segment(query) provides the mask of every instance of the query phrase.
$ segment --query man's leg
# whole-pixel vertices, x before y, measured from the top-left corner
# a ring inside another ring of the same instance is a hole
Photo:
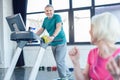
[[[60,78],[62,78],[66,77],[66,71],[65,58],[67,50],[67,48],[66,44],[62,44],[54,47],[52,47],[53,54],[56,62],[59,75]]]

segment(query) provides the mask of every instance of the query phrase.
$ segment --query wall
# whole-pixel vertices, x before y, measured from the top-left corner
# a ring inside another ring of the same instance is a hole
[[[3,35],[2,37],[3,33],[3,26],[2,28],[3,24],[3,16],[2,18],[3,12],[2,14],[3,10],[3,2],[4,1],[0,0],[0,12],[1,10],[0,15],[0,28],[1,26],[0,33],[0,66],[3,62],[2,53],[3,52],[2,49],[2,43]]]
[[[3,17],[3,21],[4,25],[3,24],[4,27],[3,32],[4,30],[3,34],[4,32],[4,41],[3,39],[4,43],[3,41],[4,45],[4,48],[3,46],[4,50],[4,68],[10,67],[9,66],[11,62],[12,56],[13,58],[13,53],[15,49],[16,45],[16,43],[11,41],[10,38],[10,36],[11,32],[7,22],[6,19],[7,16],[13,15],[12,2],[12,0],[3,0],[3,15],[4,13]]]
[[[26,46],[28,47],[24,47],[24,55],[25,63],[25,67],[32,67],[34,64],[36,60],[38,53],[38,52],[40,48],[39,46],[30,47]],[[56,65],[51,49],[51,47],[47,47],[47,48],[42,59],[41,65],[39,66],[46,66],[44,67],[51,66],[56,66]],[[84,45],[80,45],[82,46],[76,46],[79,48],[80,52],[80,58],[81,68],[84,68],[86,64],[87,56],[90,49],[94,47],[95,46],[90,45],[92,46]],[[68,54],[67,52],[66,59],[66,63],[68,67],[73,67],[73,66],[70,59],[68,55]],[[73,49],[73,46],[68,46],[67,50],[69,51],[72,47]]]
[[[10,64],[13,53],[13,52],[15,48],[12,41],[10,41],[10,36],[11,32],[5,18],[7,16],[9,16],[13,14],[12,9],[12,0],[0,0],[0,11],[1,9],[0,16],[0,22],[1,26],[0,27],[1,27],[0,32],[0,60],[1,64],[0,62],[0,68],[7,68]]]
[[[40,48],[39,46],[33,46],[35,47],[31,46],[33,47],[27,46],[25,47],[24,48],[24,55],[25,63],[25,67],[33,67],[37,57],[38,53],[38,52]],[[67,51],[68,51],[74,47],[75,46],[77,46],[80,52],[80,64],[81,68],[85,68],[85,66],[87,62],[85,61],[87,61],[87,57],[90,50],[91,49],[97,46],[91,45],[76,45],[72,46],[68,45]],[[56,66],[56,65],[51,49],[51,47],[47,47],[47,48],[42,59],[42,61],[40,65],[41,66],[46,66],[44,67],[52,66]],[[73,65],[69,57],[68,52],[67,52],[65,60],[66,60],[66,64],[68,68],[74,67],[73,66]],[[117,44],[119,45],[115,45],[118,47],[120,47],[120,44]]]

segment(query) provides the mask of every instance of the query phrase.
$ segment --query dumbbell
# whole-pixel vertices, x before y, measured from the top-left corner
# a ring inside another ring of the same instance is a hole
[[[39,71],[45,71],[45,67],[44,66],[40,66],[39,69]]]

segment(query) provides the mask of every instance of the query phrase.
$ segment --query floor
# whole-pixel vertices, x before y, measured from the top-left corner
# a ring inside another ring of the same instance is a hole
[[[14,72],[10,80],[28,80],[30,73],[32,68],[15,68]],[[56,71],[52,71],[46,70],[42,71],[44,70],[39,70],[36,80],[54,80],[58,78],[58,72]],[[5,74],[6,70],[4,69],[0,69],[0,80],[3,80],[3,78]],[[73,73],[72,72],[72,74],[73,74]],[[73,80],[74,80],[74,79],[73,78]]]

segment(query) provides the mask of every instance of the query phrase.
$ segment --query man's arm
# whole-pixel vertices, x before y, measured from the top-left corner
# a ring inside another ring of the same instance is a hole
[[[40,36],[44,31],[44,27],[43,29],[42,27],[35,33]]]
[[[58,35],[61,30],[62,25],[61,21],[60,23],[58,23],[57,22],[55,31],[52,36],[55,37]]]

